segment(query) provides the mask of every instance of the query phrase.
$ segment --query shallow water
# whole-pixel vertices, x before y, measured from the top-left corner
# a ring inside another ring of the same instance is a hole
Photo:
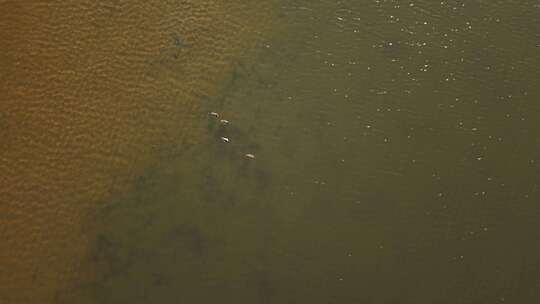
[[[215,118],[206,117],[210,141],[186,149],[182,155],[166,159],[142,177],[135,192],[127,194],[101,216],[106,224],[96,251],[103,269],[103,276],[90,292],[102,303],[165,303],[181,300],[197,303],[227,302],[250,303],[465,303],[530,302],[537,298],[540,281],[538,233],[538,177],[539,130],[534,127],[540,115],[538,80],[539,8],[535,1],[492,2],[374,1],[289,1],[277,4],[279,32],[267,38],[257,58],[240,63],[226,87],[208,103],[208,110],[220,113],[231,124],[221,127]],[[256,159],[246,159],[245,153],[253,154]],[[222,135],[230,139],[230,143],[221,142]]]
[[[237,62],[216,93],[197,100],[202,112],[216,112],[221,116],[195,115],[190,124],[204,130],[200,140],[178,148],[174,141],[161,145],[154,154],[155,161],[136,177],[133,190],[116,192],[93,217],[98,234],[82,267],[96,270],[95,277],[75,283],[76,303],[494,303],[533,303],[540,298],[539,190],[540,138],[539,121],[540,7],[537,1],[301,1],[274,1],[274,29],[259,33],[263,42]],[[174,77],[174,69],[167,70],[167,77]]]

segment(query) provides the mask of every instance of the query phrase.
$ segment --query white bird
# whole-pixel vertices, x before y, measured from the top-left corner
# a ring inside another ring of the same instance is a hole
[[[226,143],[229,143],[230,142],[229,138],[225,137],[221,137],[221,140]]]
[[[250,153],[248,153],[244,155],[246,156],[244,157],[251,159],[255,159],[255,155]]]
[[[216,118],[219,118],[219,114],[216,112],[209,112],[208,115]]]

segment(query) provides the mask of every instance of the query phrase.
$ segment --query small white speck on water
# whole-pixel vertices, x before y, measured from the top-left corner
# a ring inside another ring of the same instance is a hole
[[[220,138],[223,142],[228,143],[230,142],[230,139],[226,137],[222,137]]]
[[[245,157],[248,159],[255,159],[256,158],[254,154],[248,153],[244,155],[246,156]]]

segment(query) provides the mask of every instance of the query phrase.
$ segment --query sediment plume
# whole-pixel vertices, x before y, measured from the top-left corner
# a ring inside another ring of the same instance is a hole
[[[261,33],[269,27],[271,17],[269,5],[256,1],[195,0],[177,1],[94,1],[14,1],[0,2],[0,37],[3,46],[0,58],[0,303],[35,304],[55,303],[70,291],[68,287],[85,275],[80,266],[94,237],[87,221],[92,210],[105,203],[112,192],[127,189],[132,178],[154,158],[156,146],[175,140],[178,145],[185,145],[200,139],[205,134],[196,120],[204,116],[200,101],[213,95],[239,59],[259,42]]]

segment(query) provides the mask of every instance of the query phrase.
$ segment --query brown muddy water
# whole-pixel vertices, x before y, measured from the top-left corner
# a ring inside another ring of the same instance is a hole
[[[0,113],[0,303],[485,303],[537,303],[540,299],[540,128],[540,71],[540,3],[528,0],[504,1],[306,1],[153,1],[55,1],[44,4],[1,0]]]

